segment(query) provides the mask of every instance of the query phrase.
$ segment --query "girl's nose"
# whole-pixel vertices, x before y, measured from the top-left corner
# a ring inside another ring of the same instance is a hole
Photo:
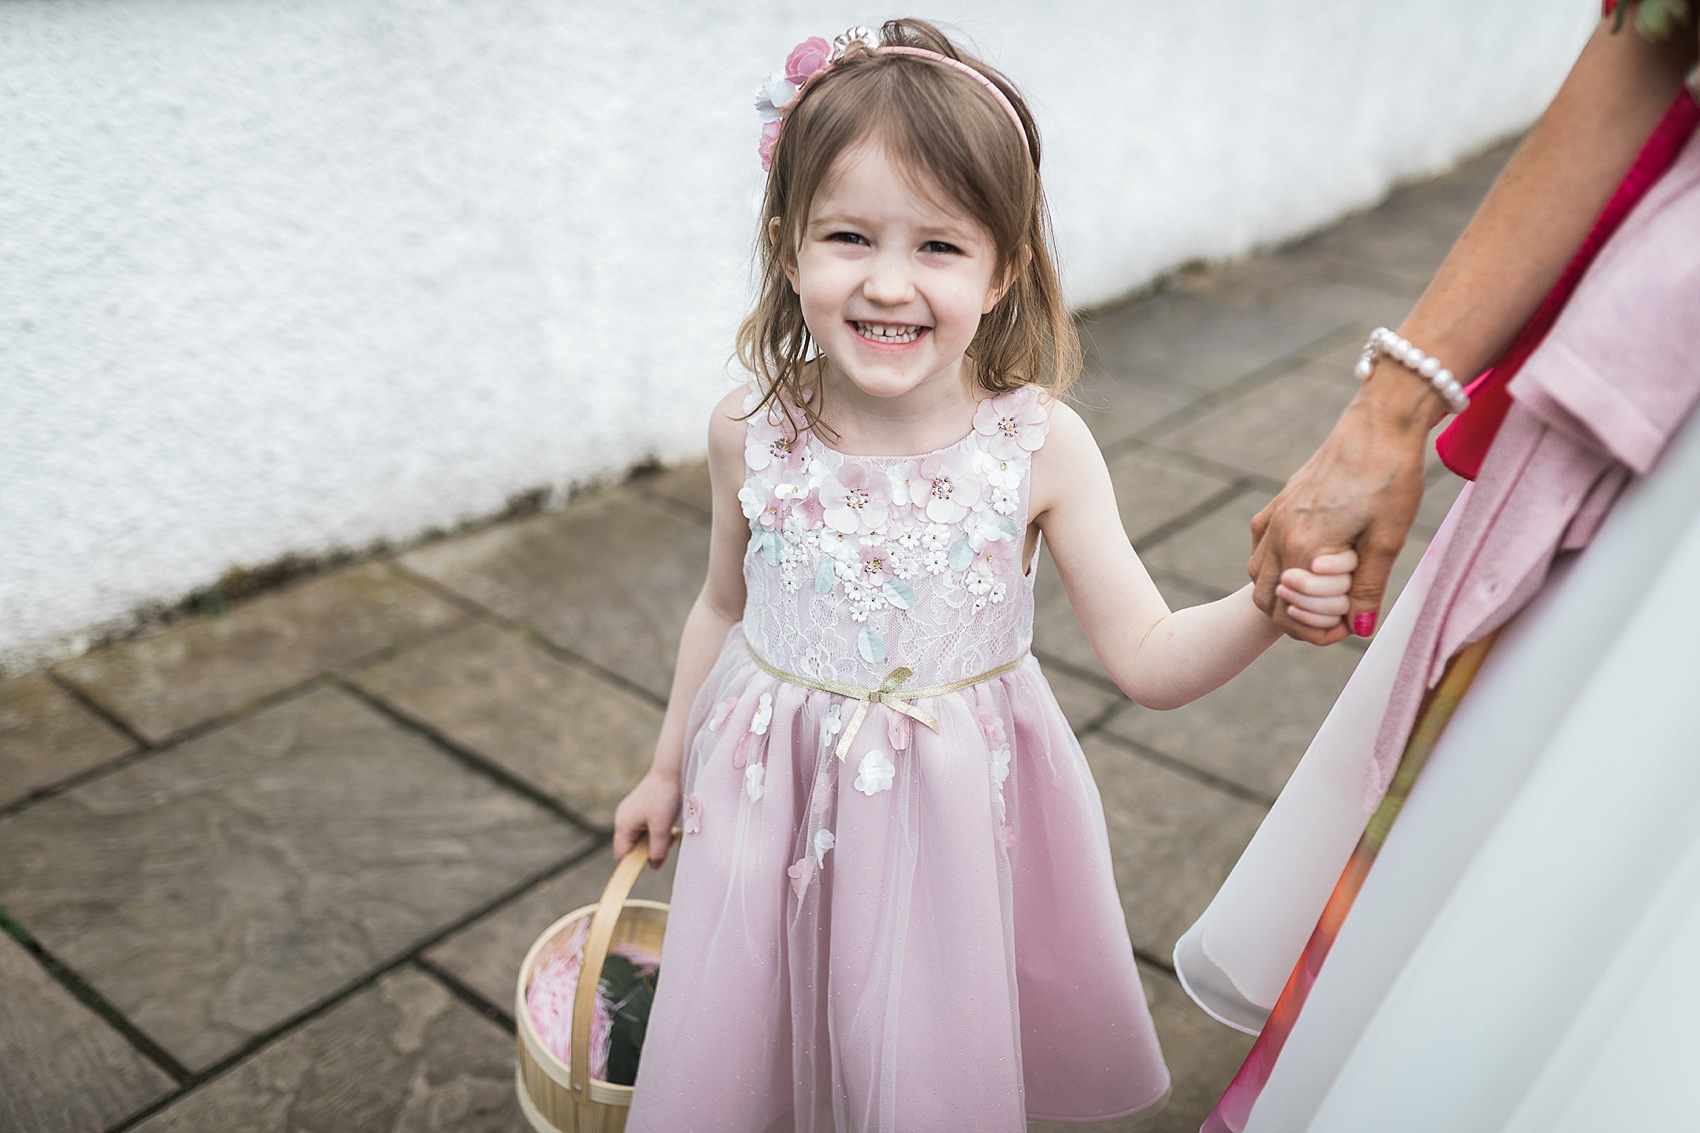
[[[893,306],[907,302],[914,297],[913,282],[904,265],[891,256],[876,256],[870,263],[862,288],[865,300],[882,305]]]

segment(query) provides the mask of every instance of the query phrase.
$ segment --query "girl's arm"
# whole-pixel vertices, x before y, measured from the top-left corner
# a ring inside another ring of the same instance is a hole
[[[1033,458],[1034,523],[1040,528],[1071,604],[1109,675],[1128,696],[1148,708],[1175,708],[1224,684],[1280,637],[1282,632],[1252,602],[1250,585],[1219,601],[1171,612],[1127,538],[1115,500],[1107,466],[1084,421],[1068,405],[1053,405],[1049,437]]]
[[[715,408],[709,427],[709,466],[713,506],[711,543],[707,578],[684,624],[675,673],[651,769],[615,810],[613,850],[617,860],[625,855],[647,832],[652,867],[661,867],[671,847],[673,825],[679,810],[687,717],[698,692],[721,651],[730,628],[742,618],[745,596],[742,559],[750,532],[737,498],[743,479],[745,425],[736,415],[741,414],[744,392],[741,388],[724,398]]]

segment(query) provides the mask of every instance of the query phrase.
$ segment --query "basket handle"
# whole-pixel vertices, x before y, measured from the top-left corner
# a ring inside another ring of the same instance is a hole
[[[585,1094],[590,1080],[590,1038],[595,997],[604,964],[621,911],[648,858],[648,841],[641,841],[619,862],[608,882],[592,919],[581,962],[572,1015],[570,1074],[572,1091],[576,1094]]]

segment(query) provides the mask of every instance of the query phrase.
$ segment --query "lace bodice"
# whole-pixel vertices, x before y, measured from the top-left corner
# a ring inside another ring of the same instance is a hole
[[[746,480],[738,496],[752,531],[743,566],[747,590],[744,631],[752,646],[771,664],[803,676],[875,688],[898,665],[914,670],[914,684],[943,683],[977,674],[1026,654],[1032,639],[1033,587],[1021,564],[1028,518],[1031,456],[1043,443],[1050,421],[1034,387],[1025,387],[979,403],[972,431],[955,445],[920,456],[876,457],[839,454],[806,430],[795,436],[781,409],[750,417],[746,434]],[[745,410],[758,402],[752,391]]]

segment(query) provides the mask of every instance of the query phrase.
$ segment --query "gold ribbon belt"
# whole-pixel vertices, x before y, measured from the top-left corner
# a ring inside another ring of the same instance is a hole
[[[908,702],[960,691],[1014,671],[1026,661],[1025,655],[979,674],[942,684],[917,688],[902,688],[903,683],[913,676],[913,670],[902,666],[892,669],[877,688],[868,688],[830,680],[818,680],[785,671],[767,662],[746,638],[746,648],[757,667],[774,678],[804,689],[824,692],[858,701],[858,705],[844,731],[834,753],[840,761],[846,760],[853,739],[864,722],[871,704],[880,703],[924,725],[936,733],[940,731],[938,719]]]

